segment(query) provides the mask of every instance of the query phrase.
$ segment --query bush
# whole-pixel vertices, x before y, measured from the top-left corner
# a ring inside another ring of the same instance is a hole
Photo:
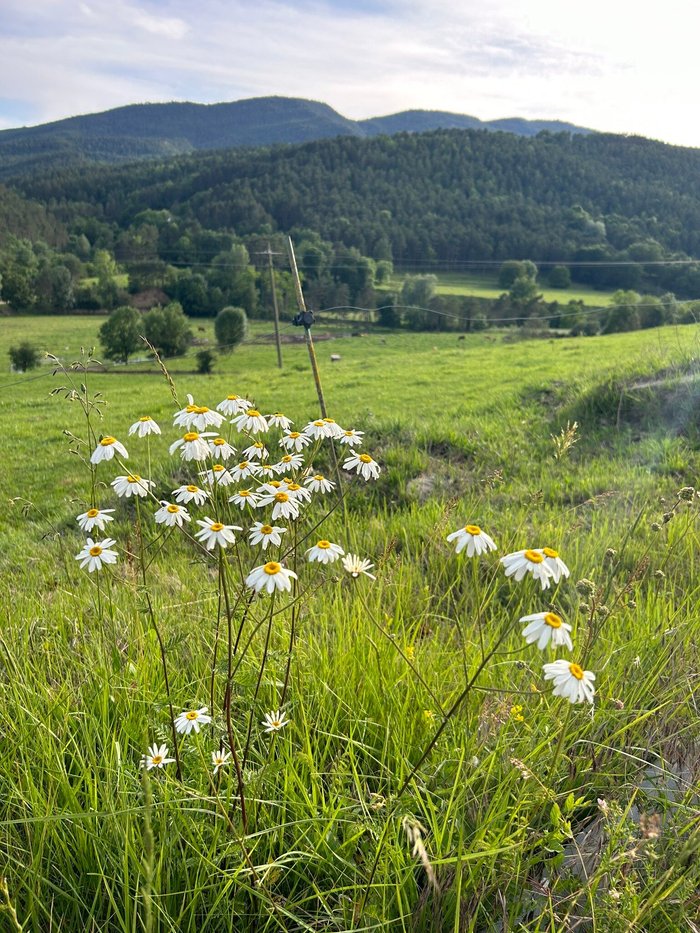
[[[571,284],[571,277],[568,267],[561,265],[555,265],[550,271],[548,277],[548,284],[551,288],[564,289],[569,288]]]
[[[197,364],[197,374],[210,374],[213,370],[213,368],[216,357],[213,351],[206,349],[202,349],[196,354]]]
[[[244,309],[237,307],[229,306],[222,309],[218,314],[215,321],[215,333],[218,349],[228,352],[244,340],[247,332],[247,319]]]
[[[126,363],[129,357],[137,350],[144,345],[140,337],[143,330],[142,316],[135,308],[128,306],[121,306],[112,311],[107,320],[99,330],[99,339],[104,349],[104,355],[109,359]]]
[[[146,313],[143,319],[143,324],[145,335],[151,344],[164,356],[178,356],[184,354],[192,341],[192,333],[189,328],[187,318],[184,313],[181,305],[177,302],[171,302],[165,308],[157,307]]]
[[[24,341],[19,344],[11,346],[8,352],[13,368],[18,371],[23,372],[36,368],[39,364],[39,351],[28,341]]]

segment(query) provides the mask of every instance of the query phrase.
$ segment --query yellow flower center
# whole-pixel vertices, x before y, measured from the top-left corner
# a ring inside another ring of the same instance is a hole
[[[313,478],[314,480],[319,482],[323,481],[325,477],[321,474],[315,474]]]
[[[197,411],[197,406],[191,403],[186,406],[185,411],[188,413],[193,413]]]
[[[195,485],[188,485],[186,488],[188,492],[192,493],[196,493],[199,492],[199,488]]]
[[[239,397],[236,395],[228,395],[227,398],[227,400],[237,400]]]
[[[219,522],[215,522],[210,526],[210,530],[214,532],[219,532],[224,529],[224,525],[223,524]]]
[[[254,409],[249,409],[246,414],[250,417],[260,417],[260,413],[258,410]]]
[[[163,756],[161,755],[156,755],[152,756],[151,760],[154,765],[159,765],[163,760]]]
[[[468,533],[473,536],[477,536],[481,534],[481,530],[479,526],[475,525],[467,525],[464,530]]]
[[[268,485],[273,487],[278,489],[281,485],[280,481],[275,480],[271,480]]]
[[[174,504],[169,504],[167,507],[167,511],[172,514],[176,514],[180,511],[180,507],[178,505]]]
[[[296,439],[300,437],[301,436],[300,432],[290,432],[288,435],[289,438]]]
[[[266,574],[271,575],[275,575],[280,572],[282,568],[280,563],[272,561],[265,564],[263,569]]]
[[[183,437],[184,442],[193,442],[199,439],[199,434],[196,432],[187,432]]]
[[[86,513],[88,518],[93,518],[97,516],[99,514],[99,510],[95,508],[91,508]]]
[[[278,411],[274,413],[273,417],[282,418],[283,418],[286,416],[281,412]]]
[[[246,498],[250,496],[251,494],[249,490],[244,489],[239,491],[238,495],[241,497]]]
[[[139,418],[140,423],[141,422],[147,422],[152,420],[150,416],[143,416]]]
[[[355,436],[354,435],[355,432],[352,430],[347,430],[344,432],[344,436],[349,437]]]
[[[274,497],[277,502],[281,502],[283,503],[288,501],[289,497],[287,493],[283,492],[277,492]]]
[[[329,541],[324,539],[317,542],[317,547],[321,549],[329,549],[331,545]]]
[[[207,413],[209,412],[209,408],[205,406],[194,406],[194,411],[198,414],[202,414]]]
[[[336,422],[331,418],[324,418],[323,421],[324,422],[328,424],[335,424]]]
[[[282,457],[281,462],[284,463],[290,463],[293,459],[291,455],[286,455]]]
[[[263,449],[264,445],[263,443],[258,441],[259,442],[255,442],[252,446],[259,450]]]
[[[90,556],[95,557],[99,556],[102,552],[103,549],[97,545],[92,546],[89,551]]]
[[[584,677],[584,671],[578,664],[572,663],[569,665],[569,669],[572,676],[581,681]]]
[[[313,422],[314,426],[321,427],[323,427],[325,424],[326,423],[322,420],[318,421]]]
[[[542,549],[545,555],[550,558],[556,558],[559,556],[557,551],[548,547]]]
[[[243,461],[238,464],[238,469],[243,471],[244,470],[248,468],[249,462],[247,461]]]
[[[524,552],[523,556],[529,561],[536,564],[543,562],[544,556],[538,552],[530,549],[529,549]]]
[[[198,719],[199,715],[198,711],[194,710],[190,711],[188,711],[185,718],[188,720],[193,721],[197,719]]]
[[[360,454],[358,459],[362,462],[365,463],[371,463],[372,459],[370,455],[366,454]]]
[[[223,465],[219,464],[215,464],[212,469],[213,472],[221,472],[225,469]]]
[[[272,472],[273,470],[273,466],[269,464],[261,464],[260,469],[264,472]]]
[[[136,484],[140,483],[141,477],[137,474],[133,474],[135,475],[131,475],[127,476],[127,482],[131,484]]]
[[[295,483],[288,483],[287,486],[288,491],[292,491],[293,492],[297,491],[302,488],[299,484]]]
[[[272,534],[273,530],[272,526],[266,524],[266,525],[261,526],[260,531],[263,534],[267,535]]]
[[[117,439],[111,436],[106,436],[101,439],[100,444],[105,447],[113,445]]]
[[[556,614],[551,612],[547,612],[544,617],[544,622],[551,627],[557,629],[562,626],[562,619]]]
[[[216,446],[222,446],[226,444],[226,442],[224,438],[218,437],[214,439],[213,444]]]

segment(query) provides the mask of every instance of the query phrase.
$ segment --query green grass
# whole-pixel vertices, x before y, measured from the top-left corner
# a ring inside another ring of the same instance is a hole
[[[74,519],[88,504],[90,477],[62,431],[85,434],[78,405],[48,391],[69,379],[36,373],[0,381],[0,424],[6,497],[23,496],[35,505],[7,504],[0,514],[6,617],[0,630],[0,701],[3,708],[0,783],[3,865],[9,896],[26,931],[470,930],[685,930],[698,920],[698,654],[697,500],[674,505],[678,488],[696,483],[699,469],[695,373],[700,328],[690,326],[606,337],[508,343],[499,335],[392,334],[318,341],[316,348],[329,411],[341,424],[366,431],[366,447],[383,467],[376,483],[345,480],[346,500],[322,525],[322,534],[373,561],[376,582],[297,564],[304,598],[295,606],[296,637],[285,709],[292,723],[273,739],[261,732],[263,713],[279,707],[288,658],[291,610],[276,614],[265,651],[269,601],[232,610],[232,622],[251,637],[233,681],[232,729],[239,752],[253,723],[245,779],[249,830],[245,839],[233,770],[209,780],[210,752],[229,736],[221,704],[226,675],[225,650],[217,656],[213,729],[182,741],[183,784],[170,768],[150,774],[150,803],[140,780],[138,761],[151,741],[172,742],[159,652],[140,571],[140,542],[154,539],[153,502],[137,511],[110,493],[111,463],[97,469],[99,502],[117,511],[111,530],[121,557],[100,591],[73,558],[84,542]],[[220,590],[217,563],[177,534],[147,568],[147,590],[165,644],[175,709],[207,705]],[[305,345],[286,345],[281,373],[271,344],[249,343],[220,361],[210,377],[192,375],[192,359],[173,361],[176,390],[212,406],[231,391],[246,395],[267,412],[279,407],[301,424],[318,413]],[[159,420],[165,434],[151,445],[152,475],[163,498],[188,475],[167,453],[174,404],[162,375],[141,365],[88,376],[88,393],[105,393],[104,418],[95,429],[127,441],[130,468],[148,474],[144,444],[126,436],[128,425],[145,412]],[[574,658],[598,674],[595,711],[556,699],[542,677],[542,655],[520,637],[519,616],[553,607],[574,626]],[[560,550],[573,575],[553,590],[506,581],[494,555],[476,562],[454,554],[444,537],[469,521],[493,535],[499,552],[548,544]],[[18,336],[37,335],[68,361],[94,338],[99,318],[3,319],[0,356]],[[419,821],[440,889],[434,891],[401,826],[404,816]],[[577,420],[580,440],[558,461],[550,436]],[[450,708],[493,648],[496,652],[425,755]],[[574,584],[583,577],[595,581],[595,597],[579,596]],[[241,566],[251,568],[260,556],[242,543]],[[314,467],[332,472],[328,455],[320,453]],[[233,559],[227,580],[234,591],[239,572]]]
[[[497,276],[483,273],[449,272],[435,273],[439,281],[436,289],[437,295],[446,295],[469,296],[496,299],[507,290],[498,286]],[[612,291],[601,291],[578,285],[565,289],[554,289],[545,287],[544,283],[540,283],[539,292],[547,302],[556,301],[563,304],[573,301],[580,301],[589,306],[606,306],[611,301]],[[391,278],[390,289],[399,291],[406,275],[396,275]]]

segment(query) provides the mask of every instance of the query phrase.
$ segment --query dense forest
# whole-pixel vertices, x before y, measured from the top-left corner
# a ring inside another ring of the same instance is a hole
[[[418,273],[453,268],[453,263],[494,264],[527,259],[506,297],[495,309],[498,319],[558,318],[558,309],[543,309],[537,295],[537,267],[594,287],[645,291],[671,308],[669,293],[686,300],[700,297],[700,255],[700,152],[641,139],[606,135],[541,134],[532,138],[483,131],[442,130],[365,139],[342,137],[292,146],[223,150],[126,165],[54,169],[15,179],[12,189],[0,189],[0,215],[8,218],[0,254],[3,299],[17,309],[112,308],[131,293],[155,289],[194,316],[214,314],[226,303],[242,307],[250,314],[264,313],[270,299],[262,255],[269,241],[275,251],[284,252],[283,234],[293,234],[311,303],[317,308],[353,304],[368,307],[411,299],[413,285],[394,299],[386,291],[393,268]],[[470,322],[495,312],[466,300],[443,316]],[[435,300],[425,283],[415,286],[412,304]],[[280,268],[278,281],[283,303],[292,292]],[[657,310],[638,320],[669,319]]]

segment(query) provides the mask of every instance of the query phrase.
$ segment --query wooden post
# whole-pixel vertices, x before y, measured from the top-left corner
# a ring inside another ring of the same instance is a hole
[[[267,256],[270,278],[273,305],[274,327],[275,339],[278,363],[278,366],[281,370],[283,367],[279,326],[279,314],[272,258],[273,255],[282,255],[272,251],[268,240],[267,250],[259,253],[257,255]]]
[[[322,418],[327,418],[327,413],[313,341],[308,324],[304,326],[305,337],[318,397]],[[294,249],[291,237],[288,237],[288,247],[290,264],[293,276],[298,306],[301,314],[305,314],[307,310],[304,299],[296,261]]]

